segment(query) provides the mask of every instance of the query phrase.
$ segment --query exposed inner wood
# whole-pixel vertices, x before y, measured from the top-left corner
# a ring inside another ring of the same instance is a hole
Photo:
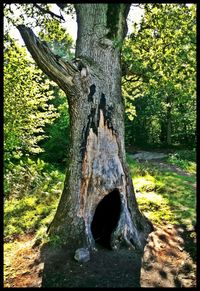
[[[84,218],[88,242],[90,246],[94,246],[95,242],[91,230],[91,225],[95,212],[97,206],[104,197],[116,189],[119,191],[122,206],[120,211],[119,220],[116,226],[116,230],[113,229],[113,237],[116,236],[122,237],[131,247],[129,236],[132,236],[136,238],[138,244],[139,244],[139,240],[136,229],[133,224],[130,215],[127,204],[126,189],[126,177],[120,159],[119,150],[116,136],[112,129],[109,129],[107,123],[104,118],[103,111],[100,109],[100,118],[97,136],[91,127],[89,133],[87,140],[87,144],[82,166],[82,179],[79,208],[78,216]],[[116,237],[115,238],[115,246],[116,244]],[[133,234],[134,229],[135,233]]]

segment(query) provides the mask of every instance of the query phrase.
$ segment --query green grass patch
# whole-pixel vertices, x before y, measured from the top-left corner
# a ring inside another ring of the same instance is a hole
[[[142,163],[134,160],[128,155],[127,159],[133,180],[134,187],[140,210],[154,223],[161,225],[165,223],[174,224],[183,224],[188,228],[195,225],[196,221],[196,191],[195,189],[196,175],[184,176],[168,170],[159,169],[159,167],[146,162]]]
[[[47,228],[54,216],[63,187],[65,175],[42,161],[35,162],[28,160],[29,166],[27,170],[26,164],[22,163],[16,167],[14,166],[6,173],[5,178],[7,178],[6,182],[7,190],[5,193],[4,210],[4,236],[6,242],[12,241],[16,237],[25,233],[34,233],[39,236],[45,235]]]
[[[196,151],[194,150],[191,151],[187,150],[180,150],[175,153],[173,153],[169,154],[169,156],[166,160],[167,163],[175,165],[189,173],[194,174],[196,174]]]
[[[36,233],[39,238],[45,235],[48,226],[54,216],[62,190],[65,176],[63,172],[59,171],[50,165],[40,160],[36,162],[29,159],[27,163],[22,163],[16,166],[13,165],[5,174],[5,180],[6,187],[4,205],[4,235],[7,242],[22,234],[31,232]],[[132,177],[138,203],[141,210],[153,223],[161,224],[165,223],[184,224],[189,227],[196,223],[196,192],[194,186],[196,179],[195,175],[184,176],[168,170],[161,169],[146,162],[141,163],[134,160],[128,155],[127,159]]]

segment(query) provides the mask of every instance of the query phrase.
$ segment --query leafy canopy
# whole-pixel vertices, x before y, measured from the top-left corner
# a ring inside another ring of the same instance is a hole
[[[196,105],[196,5],[176,4],[144,4],[144,16],[139,24],[134,24],[132,32],[125,42],[122,53],[123,68],[123,84],[122,88],[126,103],[126,112],[129,119],[140,123],[139,131],[144,131],[144,123],[149,135],[148,140],[152,134],[156,135],[159,142],[159,134],[161,134],[162,124],[167,124],[167,120],[170,119],[172,126],[172,136],[174,141],[182,141],[181,136],[183,132],[191,137],[195,135]],[[138,115],[137,121],[133,118]]]
[[[9,35],[5,35],[4,48],[4,140],[5,160],[9,160],[12,156],[15,158],[20,158],[23,154],[38,153],[42,149],[38,146],[38,142],[45,137],[44,130],[45,125],[52,122],[57,116],[56,110],[51,101],[54,97],[50,89],[50,85],[54,82],[49,81],[39,69],[35,65],[31,59],[27,56],[25,48],[19,47]]]

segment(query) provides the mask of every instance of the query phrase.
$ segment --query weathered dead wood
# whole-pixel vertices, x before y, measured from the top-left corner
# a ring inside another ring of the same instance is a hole
[[[44,73],[45,73],[63,89],[67,94],[72,95],[76,95],[77,85],[74,79],[77,74],[80,76],[80,71],[74,66],[72,62],[67,62],[62,59],[58,56],[52,53],[48,46],[45,42],[40,41],[40,39],[35,35],[31,29],[23,25],[20,25],[17,27],[20,32],[25,43],[27,48],[31,54],[33,58]]]

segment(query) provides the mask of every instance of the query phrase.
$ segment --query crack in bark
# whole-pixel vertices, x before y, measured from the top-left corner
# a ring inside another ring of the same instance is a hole
[[[101,96],[97,111],[96,113],[96,108],[92,107],[89,115],[88,116],[88,121],[86,127],[83,127],[82,136],[81,152],[82,158],[83,159],[87,144],[87,141],[90,129],[92,128],[93,132],[98,136],[98,130],[100,122],[100,112],[102,111],[104,118],[104,125],[108,124],[107,125],[108,129],[111,129],[113,134],[117,135],[117,131],[113,128],[112,120],[113,106],[108,106],[107,108],[106,102],[106,98],[104,93],[101,93]],[[92,98],[96,91],[96,87],[93,83],[90,87],[90,92],[88,96],[88,102],[90,99],[91,103],[94,99]],[[97,118],[94,117],[97,115]]]
[[[96,87],[95,84],[92,84],[90,87],[90,92],[88,96],[88,100],[89,102],[93,102],[93,95],[94,95],[96,91]]]

